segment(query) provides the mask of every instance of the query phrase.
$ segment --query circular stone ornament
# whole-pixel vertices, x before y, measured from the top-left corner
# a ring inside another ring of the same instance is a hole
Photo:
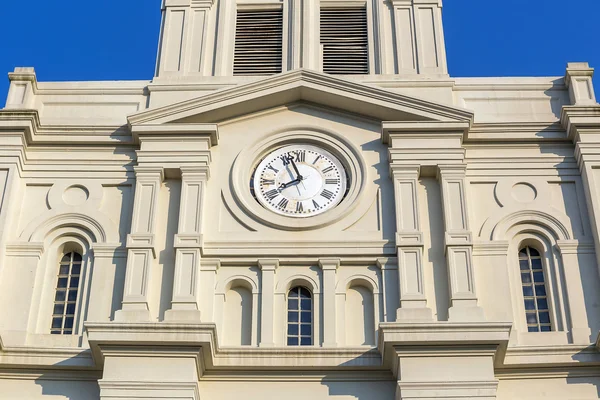
[[[234,162],[230,176],[231,180],[230,190],[231,198],[245,216],[264,225],[283,230],[304,230],[317,229],[334,223],[350,213],[359,203],[358,198],[364,191],[366,183],[366,165],[358,149],[342,135],[316,127],[312,128],[303,127],[267,134],[239,154]],[[286,159],[293,157],[293,163]]]

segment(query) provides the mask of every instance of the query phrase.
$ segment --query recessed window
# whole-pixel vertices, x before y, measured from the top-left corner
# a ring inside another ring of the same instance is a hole
[[[320,23],[321,27],[320,38],[322,49],[323,73],[347,75],[352,74],[369,74],[368,34],[367,11],[365,7],[358,7],[336,8],[321,8]]]
[[[74,329],[74,323],[77,310],[77,304],[82,264],[82,255],[76,252],[71,252],[64,255],[59,264],[54,304],[51,327],[51,334],[72,334]]]
[[[287,344],[290,346],[308,346],[312,345],[312,297],[311,293],[308,289],[301,287],[295,287],[290,290],[288,296],[288,315]]]
[[[535,249],[531,247],[525,247],[519,251],[519,263],[523,294],[526,319],[528,332],[548,332],[552,330],[545,276],[543,267],[542,258],[539,252]]]
[[[272,75],[282,72],[283,19],[283,13],[281,9],[275,10],[238,10],[237,15],[233,75]]]

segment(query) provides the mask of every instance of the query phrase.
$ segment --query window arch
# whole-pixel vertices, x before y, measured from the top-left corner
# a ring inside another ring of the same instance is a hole
[[[313,341],[312,335],[313,331],[313,300],[311,291],[301,286],[295,286],[288,293],[288,300],[287,308],[288,312],[287,335],[287,345],[292,346],[308,346],[312,345]]]
[[[59,263],[55,292],[51,326],[51,334],[73,334],[75,325],[75,321],[78,310],[79,291],[82,272],[83,256],[77,251],[71,251],[64,254]]]
[[[519,264],[523,295],[526,321],[528,332],[548,332],[552,331],[549,302],[547,290],[546,281],[542,258],[539,251],[530,246],[525,246],[520,249],[519,254]]]

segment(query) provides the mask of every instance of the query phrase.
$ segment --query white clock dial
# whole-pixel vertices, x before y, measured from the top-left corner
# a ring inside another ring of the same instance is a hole
[[[346,190],[346,172],[339,160],[330,153],[318,147],[307,145],[290,145],[278,149],[268,154],[260,163],[256,169],[253,180],[253,187],[257,200],[266,208],[278,214],[294,217],[309,217],[320,214],[336,206],[344,197]]]

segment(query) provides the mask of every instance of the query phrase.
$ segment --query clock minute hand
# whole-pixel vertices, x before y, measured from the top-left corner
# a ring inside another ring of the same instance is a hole
[[[292,156],[290,156],[289,159],[290,160],[295,171],[297,175],[297,180],[300,181],[303,179],[302,175],[300,174],[298,169],[296,165]]]

